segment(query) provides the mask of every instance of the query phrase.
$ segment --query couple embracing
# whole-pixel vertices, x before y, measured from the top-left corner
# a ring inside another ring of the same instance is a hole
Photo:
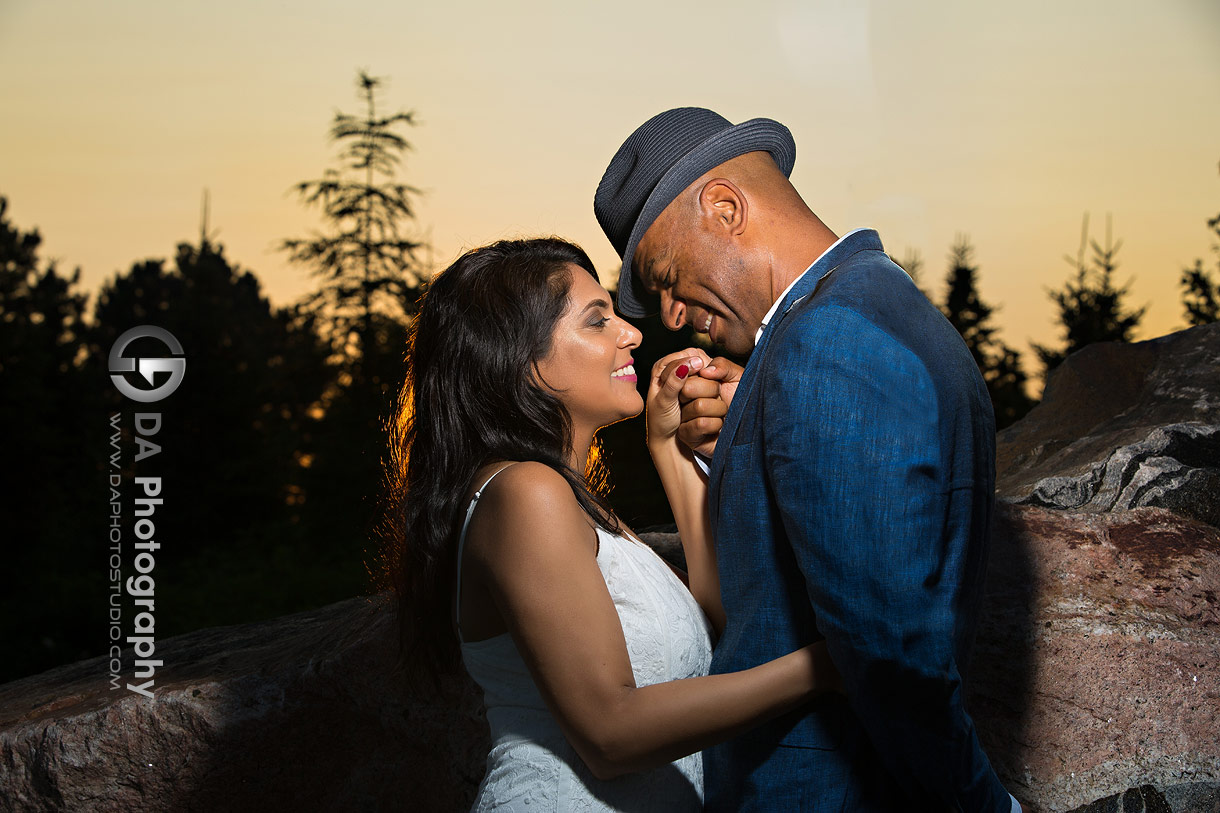
[[[660,113],[636,130],[613,157],[595,194],[594,213],[624,262],[617,290],[619,312],[641,317],[658,298],[662,321],[673,330],[688,324],[748,362],[744,368],[694,349],[664,357],[648,373],[647,444],[675,515],[688,571],[673,569],[636,538],[591,485],[603,474],[592,449],[597,429],[643,410],[631,356],[641,333],[619,316],[583,250],[557,238],[499,242],[467,253],[434,279],[421,303],[408,346],[408,371],[393,446],[406,473],[394,491],[395,539],[392,554],[406,656],[412,664],[441,670],[461,662],[482,688],[493,742],[474,810],[623,811],[1019,811],[988,762],[964,703],[964,678],[981,596],[993,502],[995,418],[981,376],[959,335],[884,252],[876,232],[860,229],[838,237],[811,211],[789,181],[796,149],[788,129],[766,118],[733,124],[707,109],[683,108]]]

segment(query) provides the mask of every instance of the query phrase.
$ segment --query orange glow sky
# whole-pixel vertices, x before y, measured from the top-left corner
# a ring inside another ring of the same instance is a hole
[[[332,163],[326,132],[335,109],[359,113],[354,82],[357,67],[388,78],[385,105],[418,112],[404,179],[420,187],[419,234],[430,235],[439,268],[465,248],[505,236],[554,232],[583,244],[607,278],[618,263],[591,214],[592,192],[616,146],[642,121],[669,106],[706,105],[735,121],[766,115],[789,125],[799,146],[793,180],[815,211],[839,234],[857,226],[875,226],[892,255],[921,252],[924,282],[939,298],[947,251],[958,232],[975,242],[983,299],[1000,306],[1001,337],[1025,350],[1027,340],[1054,341],[1053,309],[1043,289],[1066,280],[1086,210],[1100,239],[1108,212],[1121,240],[1119,280],[1136,278],[1130,304],[1149,304],[1140,339],[1183,327],[1178,280],[1182,267],[1203,256],[1214,269],[1206,220],[1220,212],[1220,5],[1212,0],[1025,2],[760,2],[750,5],[720,2],[520,3],[284,2],[219,0],[203,3],[2,0],[0,17],[0,187],[15,225],[42,230],[44,255],[81,270],[88,291],[141,258],[172,256],[176,242],[197,240],[201,191],[210,189],[213,227],[229,258],[258,274],[274,303],[288,303],[313,284],[274,249],[280,238],[302,235],[319,222],[287,190]]]

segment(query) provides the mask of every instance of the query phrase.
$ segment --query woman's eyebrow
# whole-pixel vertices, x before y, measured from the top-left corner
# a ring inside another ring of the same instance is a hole
[[[595,308],[607,309],[611,307],[610,303],[604,299],[596,299],[587,304],[581,311],[581,316],[586,311]]]

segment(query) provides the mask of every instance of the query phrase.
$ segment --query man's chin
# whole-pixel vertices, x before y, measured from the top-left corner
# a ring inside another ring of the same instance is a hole
[[[744,332],[731,328],[716,330],[709,336],[715,346],[724,348],[729,354],[737,356],[748,356],[754,348],[753,335],[746,336]],[[715,327],[722,327],[720,323]]]

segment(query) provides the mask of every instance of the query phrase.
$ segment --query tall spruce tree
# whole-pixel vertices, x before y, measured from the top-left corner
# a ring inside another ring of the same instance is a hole
[[[309,266],[322,281],[320,289],[305,301],[323,317],[332,346],[344,357],[346,370],[358,378],[366,376],[362,360],[376,354],[379,315],[401,323],[413,310],[425,273],[415,255],[422,243],[408,235],[407,223],[414,219],[413,198],[419,190],[396,179],[399,167],[410,144],[396,129],[414,124],[413,112],[378,113],[378,93],[385,81],[360,70],[357,79],[358,94],[365,108],[361,116],[336,112],[330,131],[330,140],[341,147],[336,168],[326,169],[321,178],[301,182],[293,188],[307,206],[320,208],[325,227],[306,238],[285,239],[281,245],[293,261]]]
[[[340,148],[337,167],[327,169],[320,178],[295,185],[304,204],[320,208],[325,230],[305,238],[284,240],[282,246],[294,261],[309,266],[322,284],[303,304],[320,315],[338,372],[336,383],[323,398],[307,491],[329,495],[324,513],[312,515],[315,529],[342,541],[344,545],[363,546],[371,535],[386,449],[385,421],[389,419],[404,375],[403,356],[408,325],[428,273],[416,256],[424,241],[413,238],[415,188],[397,179],[398,171],[410,144],[398,130],[415,123],[413,112],[381,113],[378,101],[384,81],[361,70],[356,85],[365,110],[359,116],[336,112],[329,136]]]
[[[892,261],[905,271],[915,284],[918,290],[931,300],[926,289],[922,285],[923,260],[918,250],[908,247],[901,260],[896,255],[888,255]]]
[[[974,263],[974,249],[967,236],[959,235],[950,251],[945,298],[941,310],[962,336],[984,379],[995,411],[997,428],[1004,428],[1025,415],[1034,403],[1026,392],[1027,378],[1022,366],[1019,352],[995,337],[996,329],[992,323],[994,308],[982,301],[977,288],[977,267]]]
[[[977,290],[977,268],[973,263],[974,248],[967,237],[959,234],[949,253],[950,268],[947,276],[945,300],[941,310],[962,337],[980,369],[985,372],[990,365],[990,353],[995,328],[990,324],[993,309],[982,301]]]
[[[1220,320],[1220,241],[1212,244],[1212,252],[1217,256],[1217,276],[1213,280],[1211,272],[1204,268],[1202,259],[1196,259],[1194,265],[1183,270],[1180,284],[1183,289],[1183,304],[1188,325],[1195,326],[1209,323]],[[1220,213],[1206,222],[1216,239],[1220,240]]]
[[[1220,274],[1213,280],[1211,272],[1203,268],[1202,259],[1196,259],[1194,266],[1184,269],[1180,284],[1183,289],[1183,302],[1187,323],[1191,326],[1207,324],[1220,320]]]
[[[1130,342],[1146,310],[1146,306],[1131,310],[1127,310],[1124,300],[1130,293],[1130,282],[1120,287],[1115,286],[1114,273],[1118,267],[1116,256],[1122,242],[1113,242],[1110,220],[1107,216],[1106,241],[1104,246],[1089,238],[1088,213],[1083,218],[1081,241],[1076,258],[1066,254],[1064,258],[1075,269],[1075,273],[1062,290],[1047,290],[1058,311],[1058,320],[1062,328],[1064,345],[1060,350],[1037,344],[1033,345],[1044,367],[1044,378],[1070,354],[1092,343],[1106,341]],[[1091,262],[1085,260],[1086,248],[1092,250]]]

